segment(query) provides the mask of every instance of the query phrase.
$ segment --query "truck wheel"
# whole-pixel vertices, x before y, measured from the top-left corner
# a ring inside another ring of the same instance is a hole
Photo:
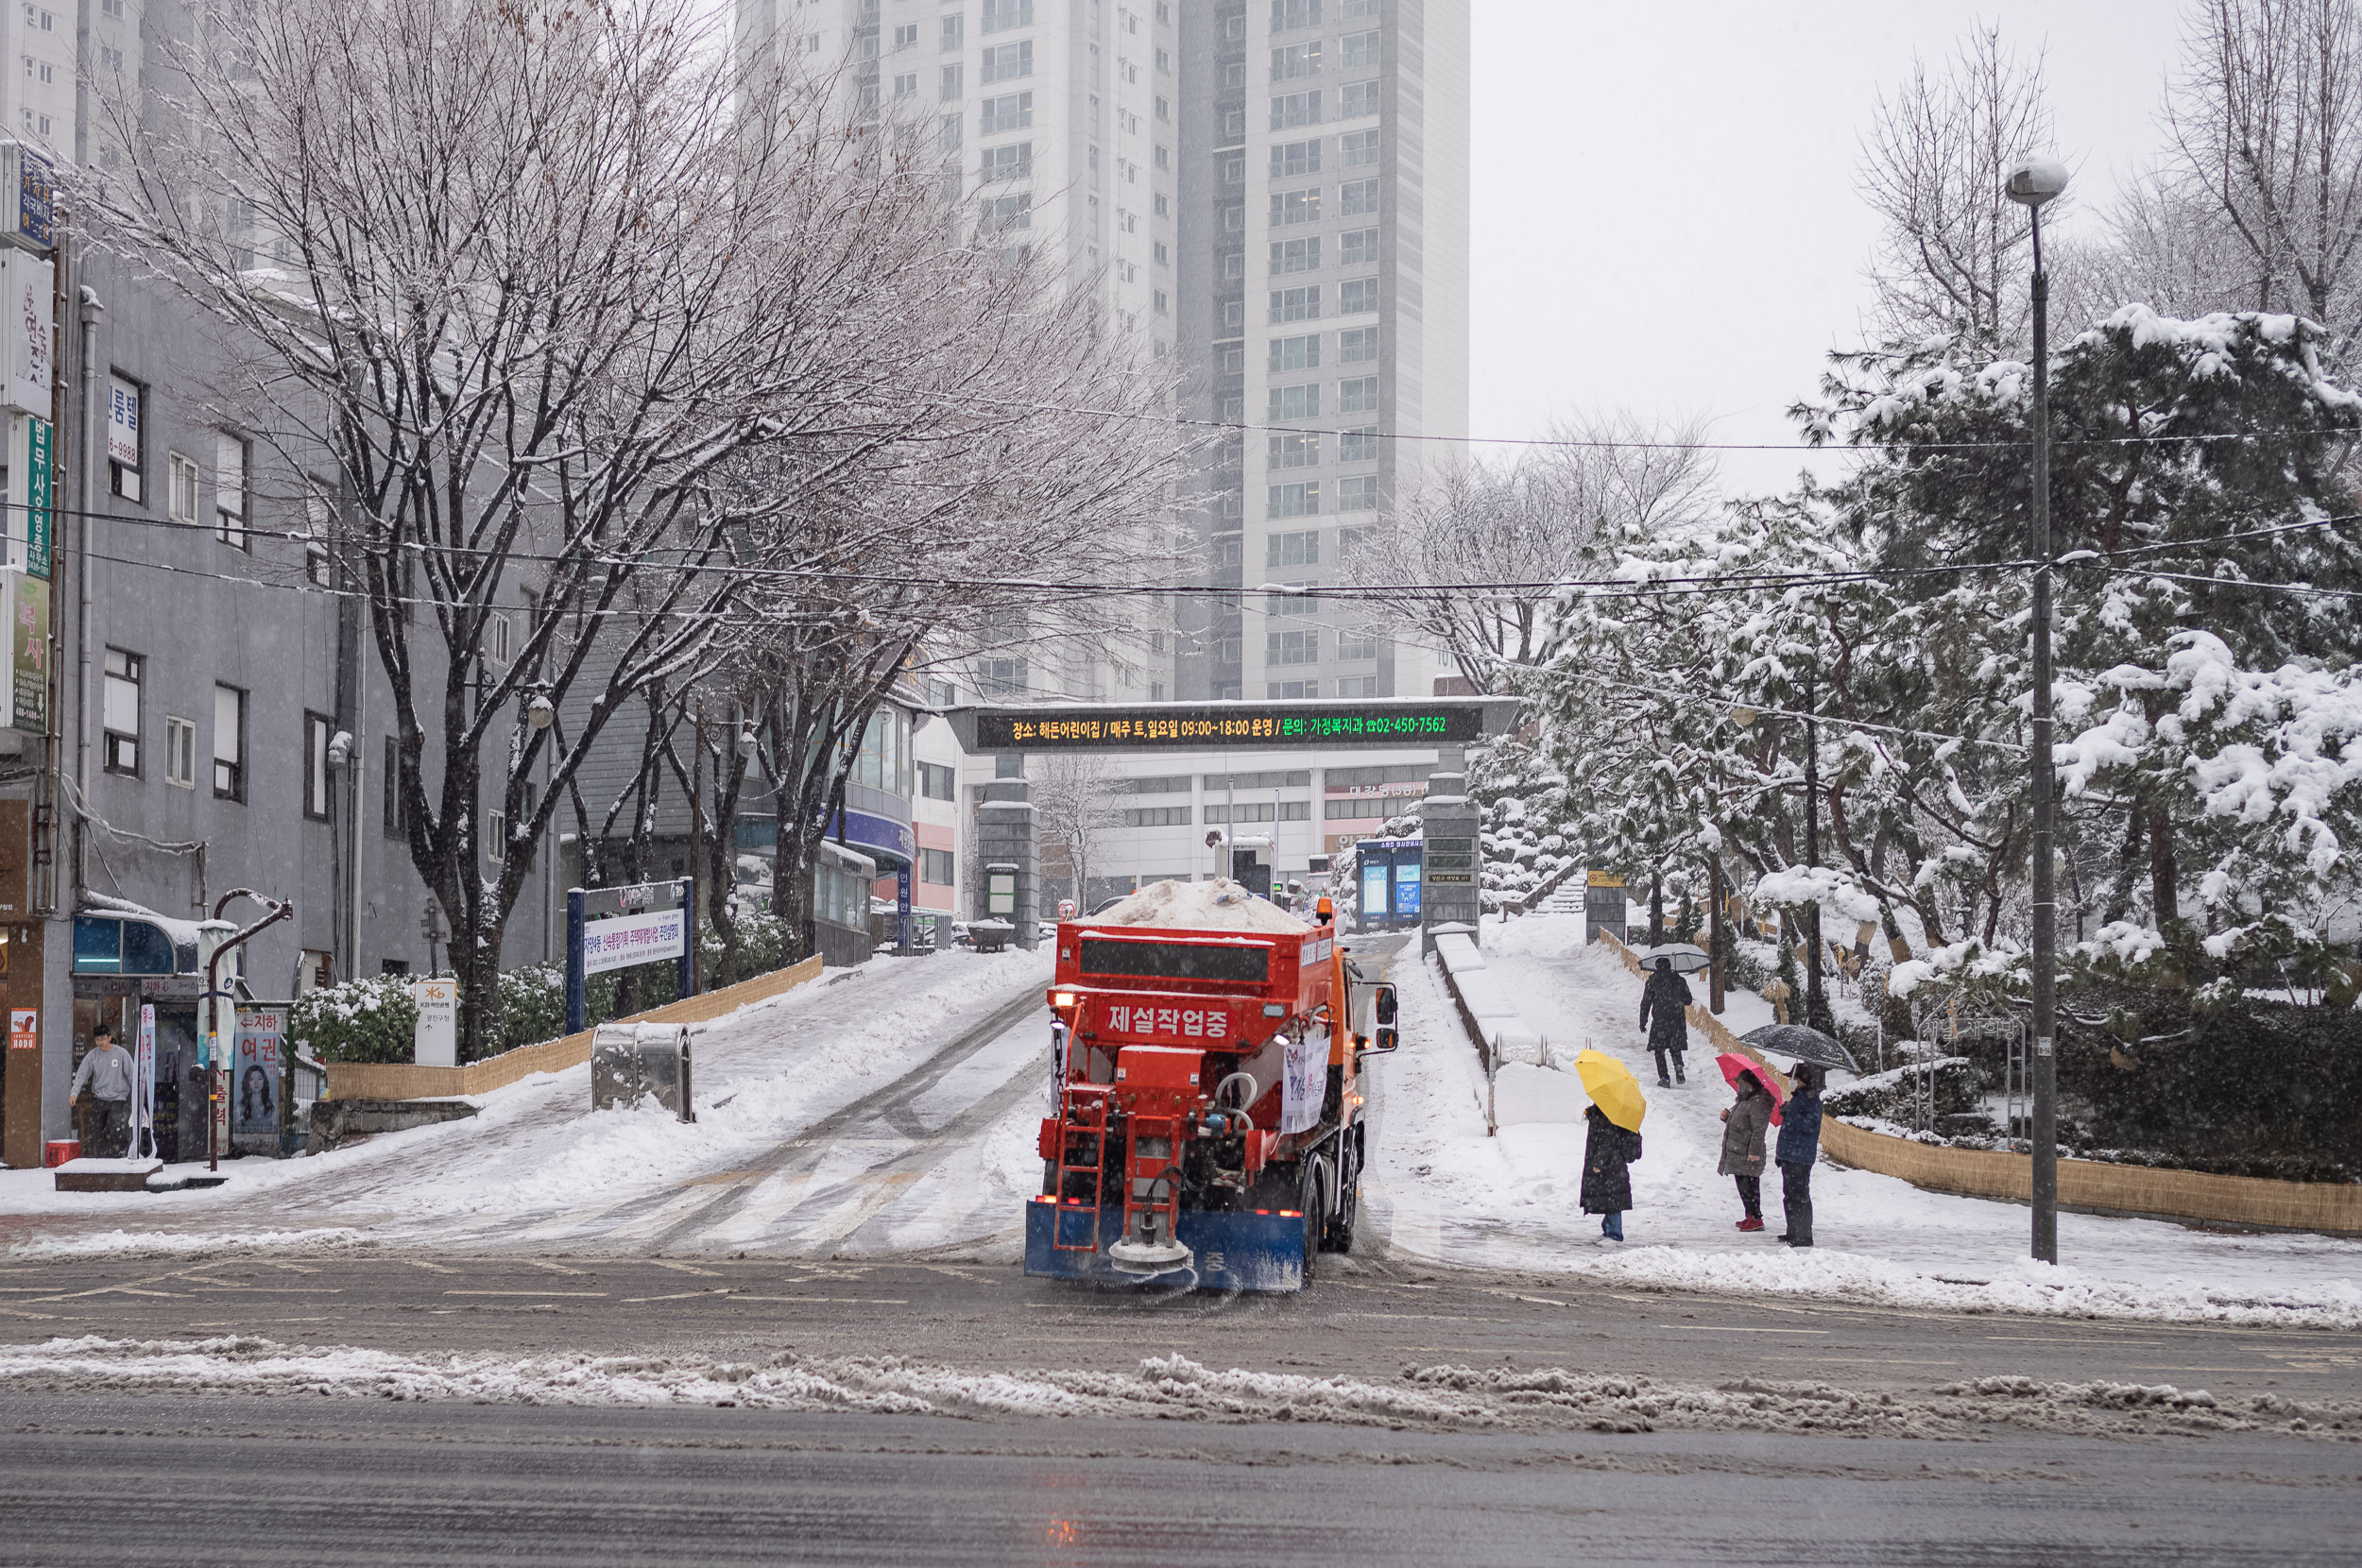
[[[1344,1160],[1340,1173],[1338,1201],[1326,1227],[1323,1250],[1339,1253],[1351,1252],[1359,1208],[1361,1169],[1359,1161],[1349,1157]]]
[[[1315,1261],[1321,1248],[1325,1228],[1325,1215],[1320,1181],[1315,1162],[1308,1157],[1303,1163],[1298,1190],[1298,1201],[1303,1215],[1304,1234],[1302,1278],[1306,1286],[1311,1285],[1316,1273]]]
[[[1043,1192],[1044,1196],[1060,1197],[1059,1186],[1060,1178],[1058,1162],[1054,1160],[1044,1160]]]

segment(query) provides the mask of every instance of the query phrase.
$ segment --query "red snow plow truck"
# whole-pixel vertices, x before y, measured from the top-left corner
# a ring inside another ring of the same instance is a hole
[[[1338,942],[1327,899],[1309,925],[1233,881],[1155,883],[1094,917],[1058,924],[1053,1007],[1053,1112],[1039,1126],[1044,1191],[1027,1206],[1026,1272],[1044,1276],[1260,1291],[1296,1291],[1312,1276],[1318,1252],[1350,1250],[1365,1151],[1361,1059],[1396,1048],[1394,986],[1363,978]]]

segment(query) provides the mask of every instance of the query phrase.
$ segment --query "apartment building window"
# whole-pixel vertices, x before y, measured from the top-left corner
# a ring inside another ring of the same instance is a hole
[[[496,866],[505,864],[507,824],[506,814],[499,810],[486,812],[484,826],[484,853],[488,863]]]
[[[1320,556],[1319,546],[1320,535],[1318,529],[1271,534],[1267,542],[1267,565],[1273,567],[1299,567],[1318,564]]]
[[[964,145],[963,117],[957,112],[944,114],[941,118],[938,138],[940,150],[946,153],[956,153]],[[950,174],[950,196],[957,197],[958,177],[955,170]]]
[[[1319,222],[1321,215],[1321,188],[1316,186],[1289,192],[1273,192],[1271,198],[1271,222],[1275,227]]]
[[[983,51],[980,81],[985,83],[1027,77],[1033,74],[1033,44],[1031,40],[989,48]]]
[[[985,198],[980,202],[980,229],[984,233],[990,234],[1031,229],[1031,194],[1018,195]]]
[[[817,32],[805,36],[805,52],[812,54],[817,54],[821,52],[823,45],[823,36]]]
[[[1271,291],[1270,320],[1275,323],[1315,320],[1320,317],[1321,289],[1318,284],[1301,287]]]
[[[1277,32],[1320,25],[1322,20],[1322,0],[1272,0],[1271,31]]]
[[[1376,165],[1379,160],[1379,132],[1372,130],[1346,133],[1341,139],[1341,151],[1345,167]]]
[[[1321,385],[1315,383],[1269,389],[1270,416],[1272,419],[1290,421],[1320,417],[1321,409]]]
[[[121,74],[124,68],[124,60],[123,51],[117,47],[102,44],[97,49],[102,69],[108,72]]]
[[[1293,484],[1273,485],[1268,486],[1268,515],[1273,519],[1316,516],[1320,513],[1320,486],[1317,482]]]
[[[1308,43],[1275,47],[1271,50],[1271,80],[1277,81],[1296,79],[1321,75],[1322,46],[1318,40]]]
[[[1349,476],[1339,481],[1337,509],[1343,513],[1371,512],[1378,508],[1378,479],[1376,475]]]
[[[225,433],[217,437],[215,474],[215,532],[221,541],[242,550],[251,550],[250,536],[247,526],[247,480],[249,451],[247,441]]]
[[[956,12],[945,15],[940,20],[940,48],[942,52],[953,52],[963,47],[965,40],[964,29],[965,14]]]
[[[1265,614],[1271,618],[1293,618],[1316,615],[1321,612],[1321,601],[1316,593],[1306,591],[1275,593],[1265,596]],[[1290,585],[1302,589],[1309,585]]]
[[[1379,210],[1379,182],[1374,179],[1346,182],[1340,187],[1340,210],[1344,215],[1376,214]]]
[[[1155,215],[1159,217],[1171,217],[1170,198],[1166,193],[1158,192],[1154,195],[1153,205]],[[1158,148],[1160,154],[1165,150]]]
[[[139,776],[139,735],[141,730],[144,657],[123,650],[110,648],[105,651],[102,710],[102,768],[106,773]]]
[[[1378,359],[1378,329],[1375,328],[1348,329],[1340,332],[1339,364],[1371,363]]]
[[[1345,36],[1342,41],[1343,65],[1347,69],[1377,66],[1379,62],[1379,33],[1373,29]]]
[[[939,101],[957,101],[964,94],[964,64],[954,63],[941,67]]]
[[[984,183],[1031,179],[1032,144],[1028,141],[984,150],[979,176]]]
[[[1369,545],[1378,531],[1375,524],[1363,524],[1357,526],[1341,526],[1338,532],[1338,555],[1341,560],[1347,559]],[[1375,478],[1368,478],[1370,497],[1375,504]]]
[[[1376,20],[1379,15],[1379,0],[1342,0],[1340,19],[1345,22],[1363,20]]]
[[[1033,0],[984,0],[980,22],[980,32],[990,32],[1032,25],[1035,19]]]
[[[483,651],[488,663],[504,672],[512,661],[512,623],[505,614],[495,611],[488,613],[483,639]]]
[[[919,881],[937,886],[956,886],[955,862],[954,851],[922,848],[917,851]]]
[[[1368,115],[1376,115],[1381,112],[1380,83],[1377,79],[1363,82],[1347,84],[1341,91],[1340,118],[1347,119]]]
[[[310,819],[324,821],[329,818],[331,802],[329,752],[334,731],[332,721],[325,716],[308,711],[304,714],[305,752],[304,814]]]
[[[1318,236],[1300,240],[1271,242],[1271,271],[1275,274],[1296,273],[1318,270],[1321,265],[1321,240]]]
[[[1160,46],[1155,49],[1155,68],[1159,73],[1170,74],[1172,67],[1170,51]]]
[[[950,766],[919,761],[916,765],[919,793],[926,798],[946,801],[956,800],[956,771]]]
[[[163,778],[168,785],[193,790],[195,778],[194,764],[197,726],[192,721],[175,716],[166,716],[164,724]]]
[[[1156,0],[1155,10],[1155,20],[1161,25],[1170,23],[1172,19],[1170,0]]]
[[[1271,177],[1275,179],[1299,178],[1320,172],[1322,142],[1319,138],[1275,145],[1271,151]]]
[[[1340,630],[1337,637],[1335,657],[1341,661],[1354,661],[1378,658],[1378,636],[1375,631],[1367,628],[1349,628]]]
[[[1013,658],[986,658],[976,661],[976,683],[978,694],[983,697],[1015,696],[1023,694],[1026,685],[1026,673],[1023,661]]]
[[[1032,127],[1034,123],[1034,94],[1030,91],[987,98],[982,101],[979,125],[980,134],[989,134]]]
[[[1345,265],[1375,264],[1379,260],[1379,230],[1375,228],[1348,231],[1340,236],[1340,264]]]
[[[1271,129],[1277,130],[1321,124],[1322,93],[1318,90],[1271,97]]]
[[[1339,447],[1339,461],[1345,463],[1376,461],[1378,455],[1378,438],[1376,427],[1367,427],[1341,433]]]
[[[1155,313],[1161,315],[1169,313],[1169,298],[1167,292],[1160,289],[1153,292],[1153,308]]]
[[[897,74],[894,79],[894,96],[899,100],[916,97],[918,93],[918,73]]]
[[[1269,355],[1269,370],[1279,371],[1316,368],[1320,366],[1320,336],[1316,334],[1271,339]]]
[[[1293,432],[1268,436],[1267,468],[1289,469],[1318,466],[1321,455],[1321,436],[1318,433]]]
[[[168,453],[167,510],[169,519],[176,523],[194,526],[198,520],[200,472],[197,463],[184,454],[175,452]]]
[[[1319,631],[1309,629],[1297,631],[1275,631],[1267,633],[1267,665],[1277,666],[1314,664],[1319,662]]]
[[[1124,825],[1129,827],[1186,827],[1191,824],[1191,808],[1184,805],[1128,809],[1123,811]]]
[[[1154,159],[1156,167],[1161,170],[1171,171],[1170,148],[1165,145],[1159,144],[1155,146]],[[1164,199],[1160,196],[1159,202]]]
[[[1344,315],[1378,312],[1379,305],[1379,281],[1374,278],[1349,281],[1341,283],[1338,293],[1338,314]]]
[[[401,785],[401,761],[398,739],[389,735],[383,738],[382,799],[382,825],[384,833],[390,838],[401,838],[406,834],[406,820]]]
[[[1378,378],[1373,376],[1344,380],[1338,384],[1338,413],[1375,412],[1378,405]]]
[[[110,377],[107,439],[111,493],[135,503],[142,500],[143,444],[141,418],[145,388],[119,375]]]
[[[1159,122],[1170,123],[1172,118],[1169,99],[1161,95],[1155,98],[1155,117]],[[1164,51],[1159,51],[1160,58]]]
[[[214,795],[219,799],[243,800],[246,778],[247,737],[247,692],[222,684],[214,687]]]
[[[919,28],[917,24],[897,25],[893,36],[893,46],[896,51],[916,47],[918,42]]]

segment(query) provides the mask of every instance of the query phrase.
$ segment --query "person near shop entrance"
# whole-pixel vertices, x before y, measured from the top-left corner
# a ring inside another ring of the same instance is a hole
[[[69,1092],[69,1100],[79,1099],[87,1088],[94,1103],[86,1123],[90,1153],[97,1157],[119,1158],[127,1154],[133,1072],[131,1055],[114,1042],[111,1027],[102,1023],[94,1031],[93,1043],[75,1074]]]

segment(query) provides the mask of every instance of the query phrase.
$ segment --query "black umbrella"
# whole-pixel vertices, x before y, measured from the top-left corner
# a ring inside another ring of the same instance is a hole
[[[1740,1037],[1746,1043],[1765,1052],[1832,1066],[1840,1066],[1851,1072],[1859,1072],[1853,1058],[1841,1043],[1821,1031],[1803,1025],[1774,1023],[1750,1031]]]

